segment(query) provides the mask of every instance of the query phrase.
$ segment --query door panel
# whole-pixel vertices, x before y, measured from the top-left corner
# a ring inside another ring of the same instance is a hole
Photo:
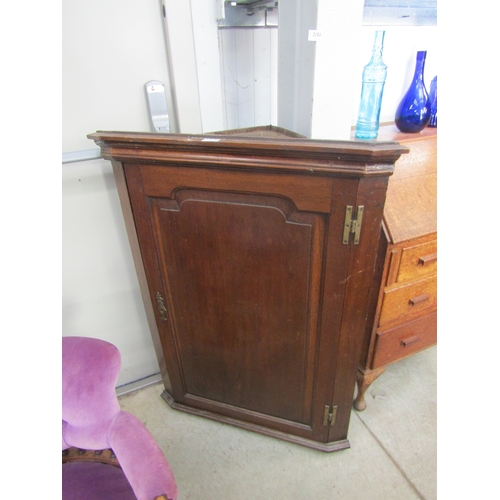
[[[324,215],[297,213],[291,202],[280,198],[227,193],[179,190],[174,201],[150,199],[150,207],[163,275],[171,292],[172,321],[180,357],[185,393],[304,424],[310,421],[314,362],[317,335],[318,295],[320,282],[321,252],[324,230]]]
[[[213,172],[225,190],[213,190],[207,177],[187,177],[186,169],[167,168],[172,175],[160,176],[158,166],[128,165],[125,169],[127,182],[131,187],[131,200],[147,274],[156,274],[148,278],[152,300],[160,293],[164,309],[157,320],[172,385],[172,397],[177,404],[327,443],[328,427],[323,425],[324,409],[333,399],[336,360],[350,248],[341,244],[345,204],[356,190],[356,180],[336,180],[335,190],[342,192],[328,206],[325,185],[332,190],[332,180],[328,178],[308,180],[301,191],[298,183],[287,178],[281,183],[275,179],[274,192],[266,193],[265,175],[255,175],[242,185],[240,176],[233,182],[232,173],[221,170]],[[319,207],[319,212],[299,209],[293,197],[300,203],[307,197],[312,200],[306,208]],[[316,202],[309,188],[318,186],[322,186]]]

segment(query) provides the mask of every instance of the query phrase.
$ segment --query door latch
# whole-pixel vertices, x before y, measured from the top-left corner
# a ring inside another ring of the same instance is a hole
[[[160,313],[160,317],[161,321],[167,321],[167,316],[166,318],[167,311],[168,313],[166,306],[165,308],[164,300],[160,293],[161,292],[157,292],[156,297],[157,304],[159,313]]]

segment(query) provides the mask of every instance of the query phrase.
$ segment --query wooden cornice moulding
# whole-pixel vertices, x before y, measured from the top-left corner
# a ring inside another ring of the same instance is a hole
[[[98,132],[87,135],[101,147],[101,156],[106,159],[134,163],[174,164],[214,166],[232,169],[259,169],[313,173],[331,173],[336,175],[357,176],[391,175],[394,170],[394,164],[402,154],[408,153],[409,149],[393,141],[378,142],[372,141],[333,141],[283,137],[274,138],[210,135],[169,134],[118,132]]]

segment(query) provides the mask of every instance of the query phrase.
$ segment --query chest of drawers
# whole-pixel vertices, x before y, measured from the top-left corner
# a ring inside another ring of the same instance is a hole
[[[371,383],[384,372],[386,366],[431,346],[437,343],[437,233],[436,210],[436,160],[437,138],[436,129],[425,129],[421,134],[400,134],[393,125],[381,127],[379,138],[383,140],[396,140],[410,149],[410,153],[401,157],[396,164],[394,174],[389,181],[377,259],[377,269],[371,296],[370,320],[367,325],[358,373],[358,392],[353,406],[359,411],[366,408],[364,395]]]

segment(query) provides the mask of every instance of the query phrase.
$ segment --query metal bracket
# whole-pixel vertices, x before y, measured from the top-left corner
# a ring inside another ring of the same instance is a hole
[[[218,28],[241,27],[277,27],[278,23],[278,0],[219,0],[220,4],[218,16]]]

